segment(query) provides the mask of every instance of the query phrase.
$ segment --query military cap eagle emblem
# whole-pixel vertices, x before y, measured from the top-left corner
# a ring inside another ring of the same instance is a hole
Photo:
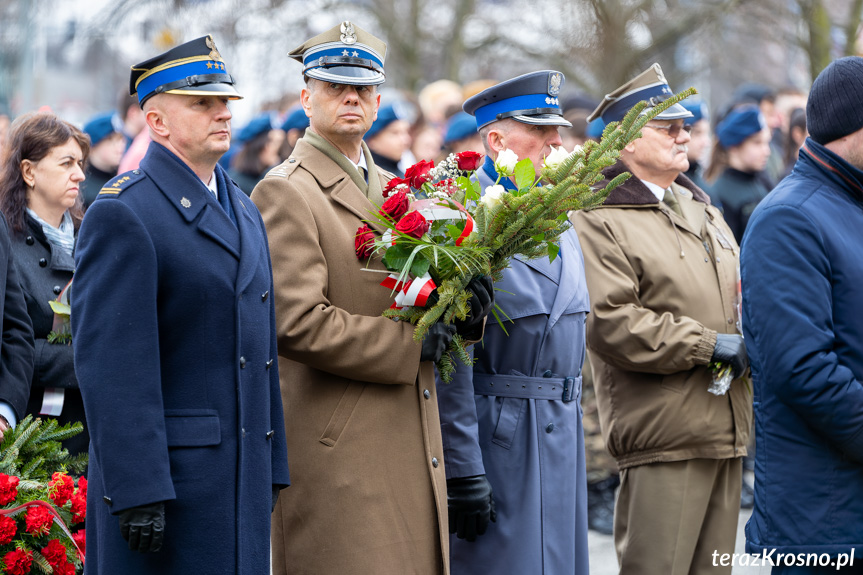
[[[340,33],[341,31],[340,39],[342,43],[350,45],[357,42],[357,38],[356,33],[354,27],[352,23],[348,21],[344,21],[340,27]]]
[[[214,41],[209,34],[206,38],[206,46],[211,50],[209,54],[209,58],[218,61],[222,61],[222,58],[216,46]]]
[[[548,94],[551,96],[557,96],[560,92],[562,81],[562,75],[556,72],[549,75],[548,88]]]

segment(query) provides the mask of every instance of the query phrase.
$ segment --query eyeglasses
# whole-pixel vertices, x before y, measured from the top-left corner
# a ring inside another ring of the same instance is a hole
[[[685,133],[690,133],[692,129],[691,125],[672,124],[670,125],[659,125],[645,124],[645,127],[652,128],[658,130],[666,131],[669,137],[675,140],[679,137],[681,130],[687,132]]]

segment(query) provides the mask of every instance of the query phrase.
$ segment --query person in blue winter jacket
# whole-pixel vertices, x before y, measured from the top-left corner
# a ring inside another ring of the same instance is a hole
[[[860,307],[863,282],[863,142],[863,57],[848,57],[835,60],[814,80],[806,112],[810,132],[792,172],[754,210],[742,243],[743,328],[753,373],[756,428],[755,508],[746,528],[746,552],[772,558],[774,575],[835,573],[863,573],[863,314]]]

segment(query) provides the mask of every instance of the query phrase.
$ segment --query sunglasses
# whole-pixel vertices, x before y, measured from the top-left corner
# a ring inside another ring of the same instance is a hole
[[[645,124],[645,127],[652,128],[658,130],[666,131],[669,137],[675,140],[679,137],[681,131],[685,131],[686,133],[690,133],[692,129],[692,125],[682,125],[678,124],[664,125],[659,125]]]

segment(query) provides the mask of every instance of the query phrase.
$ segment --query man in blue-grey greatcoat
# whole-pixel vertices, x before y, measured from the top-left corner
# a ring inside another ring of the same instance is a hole
[[[231,143],[229,100],[240,97],[211,36],[186,43],[132,68],[131,94],[137,93],[153,140],[140,168],[109,181],[89,208],[79,234],[71,312],[76,368],[91,434],[85,574],[103,575],[194,574],[269,574],[270,516],[280,489],[290,483],[279,385],[271,268],[264,225],[256,207],[216,163]]]
[[[501,281],[496,283],[496,302],[512,322],[502,326],[488,321],[483,341],[473,347],[474,367],[459,366],[451,384],[437,384],[445,452],[450,520],[452,573],[543,574],[588,574],[586,482],[580,400],[581,370],[584,359],[584,324],[589,305],[581,250],[576,233],[570,229],[560,239],[560,254],[555,260],[514,258]],[[522,158],[530,157],[538,173],[552,146],[562,146],[557,127],[571,125],[562,118],[557,97],[564,78],[560,72],[542,71],[517,77],[487,89],[465,102],[464,110],[475,116],[488,158],[477,173],[483,190],[497,181],[493,159],[507,148]],[[515,187],[509,178],[501,178],[499,184],[511,190]]]

